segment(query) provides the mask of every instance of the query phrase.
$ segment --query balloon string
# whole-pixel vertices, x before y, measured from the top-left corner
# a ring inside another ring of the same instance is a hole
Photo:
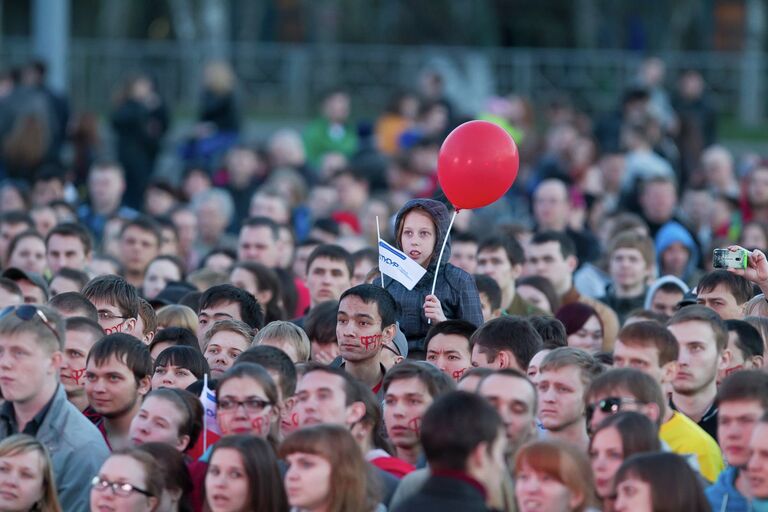
[[[443,256],[447,241],[448,241],[451,230],[458,212],[458,210],[455,210],[452,217],[442,244],[438,259],[434,277],[431,290],[431,294],[434,295],[438,273]]]

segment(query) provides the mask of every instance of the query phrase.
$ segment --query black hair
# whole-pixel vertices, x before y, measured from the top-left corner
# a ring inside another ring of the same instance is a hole
[[[90,231],[82,224],[74,222],[59,223],[50,230],[45,239],[46,248],[47,247],[52,236],[57,235],[67,237],[75,237],[79,239],[84,249],[84,254],[88,255],[93,250],[93,239]]]
[[[233,302],[238,303],[242,321],[252,328],[261,329],[264,325],[264,316],[261,307],[255,297],[249,293],[230,284],[223,284],[213,286],[205,291],[200,298],[198,312],[224,302]]]
[[[131,370],[138,384],[141,380],[152,375],[153,367],[150,352],[147,346],[134,336],[123,333],[114,333],[104,337],[95,343],[89,352],[86,363],[87,365],[93,360],[97,367],[106,363],[112,357],[124,364]]]
[[[244,220],[241,225],[241,229],[248,227],[268,227],[272,235],[273,241],[276,242],[279,240],[279,225],[275,221],[270,218],[261,216],[251,217]]]
[[[462,391],[455,391],[446,394],[434,401],[423,416],[420,434],[421,445],[432,470],[445,470],[466,471],[468,458],[474,449],[481,443],[486,443],[489,451],[501,433],[503,424],[499,414],[487,400],[475,394]]]
[[[285,320],[287,316],[284,309],[280,304],[280,300],[282,295],[282,286],[278,274],[272,269],[260,263],[251,261],[237,262],[233,265],[233,269],[240,268],[250,272],[255,278],[257,283],[257,287],[260,292],[267,290],[271,292],[272,297],[267,304],[261,304],[265,314],[264,324],[277,320]]]
[[[201,379],[210,372],[209,366],[205,358],[200,351],[189,346],[181,345],[176,345],[164,349],[157,357],[154,364],[154,371],[161,366],[165,367],[171,365],[188,369],[197,379]]]
[[[0,288],[11,294],[16,295],[23,297],[23,293],[17,282],[11,279],[4,277],[0,277]]]
[[[34,229],[35,224],[32,218],[28,212],[19,210],[11,210],[0,214],[0,225],[5,224],[26,224],[28,229]]]
[[[98,311],[91,301],[81,293],[73,292],[64,292],[52,297],[48,302],[48,306],[64,313],[78,313],[78,316],[82,316],[94,321],[98,321]]]
[[[148,442],[137,447],[138,450],[146,452],[156,460],[162,471],[164,481],[163,488],[170,491],[176,491],[180,493],[180,497],[178,503],[178,512],[193,512],[193,508],[190,502],[190,496],[194,488],[192,479],[183,454],[174,447],[166,443],[158,442]]]
[[[156,240],[157,246],[158,248],[162,243],[162,235],[161,228],[155,220],[148,216],[144,215],[137,216],[138,217],[125,221],[120,231],[120,237],[122,237],[129,228],[134,227],[146,232],[150,232]]]
[[[170,343],[176,346],[185,346],[196,350],[197,352],[202,353],[196,334],[188,329],[181,327],[168,327],[158,331],[149,345],[150,352],[158,343]]]
[[[558,319],[554,317],[541,315],[532,315],[526,317],[529,322],[540,335],[543,342],[542,348],[551,350],[557,348],[567,346],[567,336],[564,324]]]
[[[232,249],[227,247],[215,247],[206,254],[202,260],[199,266],[201,268],[205,268],[209,259],[213,256],[221,254],[226,256],[231,259],[233,263],[237,261],[237,256],[236,252]]]
[[[320,218],[315,221],[313,225],[313,229],[317,229],[321,231],[326,232],[336,237],[340,236],[341,232],[339,223],[335,220],[331,218]]]
[[[378,250],[371,247],[365,247],[355,252],[351,255],[353,262],[355,266],[364,261],[369,260],[375,262],[377,262],[379,258]]]
[[[451,243],[471,243],[478,244],[478,237],[473,234],[474,233],[468,232],[460,232],[456,232],[451,234]]]
[[[339,261],[344,263],[348,271],[350,278],[354,272],[354,262],[350,253],[340,246],[332,244],[323,244],[316,247],[309,255],[307,261],[307,271],[308,273],[312,264],[316,259],[321,257],[329,259],[333,261]]]
[[[564,233],[553,231],[545,231],[543,232],[535,233],[530,242],[531,245],[540,245],[551,242],[555,242],[559,245],[561,254],[564,259],[570,256],[576,256],[576,247],[571,237]]]
[[[534,355],[543,348],[543,341],[541,336],[526,318],[517,316],[503,316],[488,321],[475,332],[470,340],[473,346],[478,345],[479,351],[485,353],[489,361],[494,361],[502,350],[509,350],[514,357],[519,368],[526,369]]]
[[[305,318],[304,324],[305,332],[310,340],[320,344],[337,343],[336,330],[338,305],[339,301],[325,301],[310,309]]]
[[[73,281],[78,284],[80,289],[84,288],[90,279],[87,273],[81,270],[73,269],[74,268],[63,267],[53,276],[54,280],[57,277],[61,277],[68,280]]]
[[[475,325],[465,320],[455,319],[451,319],[437,323],[430,328],[424,340],[424,349],[426,351],[432,338],[439,334],[448,335],[457,335],[466,338],[470,353],[471,351],[471,347],[470,340],[476,329]]]
[[[525,264],[525,254],[523,249],[519,242],[512,236],[493,235],[483,239],[479,242],[477,251],[478,255],[482,252],[488,250],[495,250],[500,248],[504,250],[511,266],[520,265]]]
[[[725,320],[725,325],[728,332],[736,332],[736,345],[743,354],[745,358],[764,355],[764,342],[758,330],[753,326],[747,322],[742,320]]]
[[[720,285],[723,285],[728,292],[733,296],[737,304],[742,304],[746,302],[754,296],[754,290],[752,284],[746,278],[730,272],[726,270],[715,270],[704,275],[700,280],[697,287],[697,293],[708,292],[713,290]]]
[[[343,292],[340,297],[339,304],[348,296],[353,296],[359,298],[364,304],[376,303],[378,311],[382,320],[381,328],[395,324],[397,316],[397,304],[389,292],[379,286],[368,284],[362,284],[353,287]]]
[[[166,254],[161,254],[152,259],[147,266],[147,270],[151,264],[157,261],[168,261],[178,268],[180,277],[178,281],[186,281],[186,270],[185,265],[180,258],[174,255]]]
[[[294,364],[288,355],[282,350],[276,347],[267,345],[257,345],[249,348],[242,352],[237,358],[233,366],[245,362],[259,364],[268,370],[272,370],[276,372],[280,375],[280,385],[282,396],[286,399],[294,395],[295,393],[297,381],[297,372]]]
[[[472,274],[479,293],[484,293],[488,299],[492,310],[492,312],[501,308],[502,292],[497,282],[489,276],[481,274]]]

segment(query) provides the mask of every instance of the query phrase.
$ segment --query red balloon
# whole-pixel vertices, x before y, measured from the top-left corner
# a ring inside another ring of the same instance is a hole
[[[516,179],[519,166],[519,156],[517,146],[509,133],[499,126],[487,121],[475,120],[460,125],[451,132],[441,146],[438,162],[438,178],[443,191],[456,209],[470,209],[484,207],[496,201],[508,191]]]

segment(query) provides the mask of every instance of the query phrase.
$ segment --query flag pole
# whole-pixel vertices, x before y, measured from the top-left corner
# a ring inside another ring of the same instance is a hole
[[[380,217],[376,216],[377,239],[377,244],[378,246],[378,241],[381,241],[380,227],[379,222],[379,218]],[[384,288],[384,276],[383,271],[382,273],[380,268],[381,287]]]
[[[441,248],[438,258],[432,285],[431,290],[431,295],[434,295],[436,286],[436,283],[441,262],[448,239],[453,225],[456,217],[459,210],[457,209],[453,211],[453,215],[450,222],[444,239]]]
[[[204,420],[203,437],[203,453],[207,452],[207,431],[208,431],[207,427],[208,417],[207,410],[204,410],[204,414],[203,416]],[[203,387],[203,393],[205,394],[208,388],[208,376],[205,372],[203,379],[204,380]]]

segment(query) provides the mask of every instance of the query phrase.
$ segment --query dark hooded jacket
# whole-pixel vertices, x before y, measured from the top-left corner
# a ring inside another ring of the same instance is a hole
[[[401,225],[407,213],[418,207],[431,216],[437,228],[436,244],[426,273],[411,291],[401,284],[388,276],[384,276],[384,287],[393,297],[400,307],[399,326],[409,343],[409,351],[424,351],[423,341],[430,326],[423,310],[425,298],[430,294],[440,248],[446,236],[450,221],[450,215],[444,203],[428,199],[414,199],[406,203],[397,215],[395,223],[395,234],[399,233]],[[446,318],[451,319],[463,319],[479,327],[483,322],[482,310],[478,292],[473,278],[463,270],[449,263],[450,253],[450,239],[446,246],[438,274],[435,294],[440,301]],[[403,250],[399,236],[395,243],[398,249]]]

